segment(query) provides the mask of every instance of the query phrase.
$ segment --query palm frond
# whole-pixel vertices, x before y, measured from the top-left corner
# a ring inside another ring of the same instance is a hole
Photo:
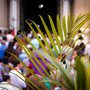
[[[76,60],[76,68],[75,66],[76,70],[76,90],[86,90],[86,75],[85,68],[83,64],[80,59],[80,57],[77,57]]]
[[[33,48],[34,52],[30,51],[27,47],[24,42],[22,42],[17,36],[16,39],[29,58],[30,60],[40,73],[44,79],[45,78],[48,77],[50,83],[52,83],[57,85],[61,84],[60,85],[65,87],[69,89],[70,90],[88,90],[90,89],[86,89],[86,75],[85,68],[83,64],[80,60],[80,58],[76,58],[76,71],[77,73],[76,82],[74,82],[74,79],[69,76],[71,76],[69,70],[65,69],[62,64],[59,63],[59,61],[57,61],[57,57],[55,57],[55,56],[50,45],[47,41],[45,36],[42,31],[37,25],[34,21],[30,20],[40,34],[42,38],[45,43],[46,47],[45,47],[41,41],[41,40],[38,36],[36,32],[37,31],[33,29],[35,28],[27,21],[26,22],[29,26],[30,28],[33,32],[36,37],[36,38],[40,44],[42,48],[42,51],[41,52],[36,49],[32,44],[30,40],[29,42],[29,38],[28,40],[22,33],[23,36],[29,43]],[[76,19],[73,17],[68,16],[67,21],[65,17],[64,16],[61,23],[60,18],[58,14],[56,18],[56,23],[57,27],[55,27],[55,25],[50,15],[48,15],[48,17],[50,24],[54,37],[54,39],[53,39],[50,31],[45,21],[42,16],[39,15],[41,21],[46,33],[47,34],[51,44],[53,47],[56,53],[58,54],[58,50],[57,50],[56,46],[59,48],[60,54],[62,53],[63,49],[60,45],[61,43],[62,45],[66,43],[66,41],[69,41],[70,44],[70,42],[75,36],[80,28],[84,25],[85,25],[85,24],[90,18],[90,14],[83,14],[79,15]],[[53,80],[50,75],[49,76],[47,69],[46,71],[43,65],[42,65],[34,54],[35,51],[38,55],[46,65],[53,74],[55,79]],[[53,73],[53,69],[51,67],[55,68],[54,69],[54,70],[58,70],[60,75],[62,76],[65,82],[66,83],[59,82],[58,80],[54,81],[56,78],[56,76],[54,76],[59,74],[57,73]],[[38,63],[41,68],[43,69],[46,74],[46,76],[44,75],[43,74],[39,67],[38,67],[36,63]],[[47,62],[45,60],[46,57],[50,63],[48,65]],[[85,31],[88,26],[88,24],[83,31],[82,34]],[[68,39],[68,33],[70,33],[70,37]],[[30,69],[29,71],[33,74],[34,74]],[[38,90],[40,89],[35,86]],[[35,76],[38,80],[40,78],[38,78]],[[54,41],[55,38],[56,44]],[[69,50],[68,48],[67,53]],[[30,83],[34,84],[31,82],[30,82]],[[63,58],[62,56],[61,59]],[[46,82],[48,81],[43,81]],[[46,48],[47,46],[47,50]],[[33,56],[33,60],[32,58]]]

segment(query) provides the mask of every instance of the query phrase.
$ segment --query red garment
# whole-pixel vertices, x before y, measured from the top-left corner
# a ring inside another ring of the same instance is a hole
[[[15,36],[15,30],[13,30],[11,34],[14,36]]]
[[[26,75],[27,77],[28,78],[33,74],[30,73]],[[28,67],[30,69],[32,69],[32,65],[30,63]]]
[[[30,63],[28,67],[28,68],[32,69],[32,65]]]

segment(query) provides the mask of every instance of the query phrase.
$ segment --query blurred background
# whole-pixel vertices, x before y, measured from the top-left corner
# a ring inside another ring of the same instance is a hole
[[[56,20],[55,19],[56,15],[59,14],[61,19],[63,15],[64,16],[68,17],[66,16],[70,15],[76,17],[78,17],[76,16],[82,13],[85,13],[90,12],[90,0],[84,1],[86,0],[0,0],[0,29],[3,30],[15,30],[16,34],[18,30],[27,31],[29,28],[25,22],[25,20],[29,20],[27,21],[33,20],[37,23],[40,28],[44,31],[42,26],[38,15],[42,15],[46,22],[47,22],[48,26],[49,26],[47,15],[47,14],[51,15],[54,21],[54,24]],[[86,33],[90,32],[88,28],[88,31]]]

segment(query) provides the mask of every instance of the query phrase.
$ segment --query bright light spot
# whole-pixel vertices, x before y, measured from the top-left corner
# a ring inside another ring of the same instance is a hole
[[[45,6],[43,4],[39,4],[38,7],[40,9],[41,9]]]

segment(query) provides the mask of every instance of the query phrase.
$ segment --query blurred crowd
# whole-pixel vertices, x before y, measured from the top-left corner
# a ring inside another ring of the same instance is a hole
[[[31,73],[28,73],[27,71],[20,61],[15,58],[14,55],[15,55],[29,68],[42,80],[42,73],[46,75],[47,75],[44,71],[41,66],[39,66],[37,62],[35,62],[33,55],[32,57],[31,55],[31,60],[25,52],[26,51],[22,49],[14,36],[14,32],[12,31],[4,31],[4,34],[0,29],[0,82],[1,82],[0,86],[0,90],[4,90],[1,88],[5,88],[11,90],[21,90],[19,89],[27,90],[27,83],[26,85],[24,76],[27,76],[25,77],[29,78],[41,88],[45,90],[47,89],[45,88],[43,84],[38,85],[37,81],[35,79],[31,79],[34,78]],[[56,45],[57,53],[56,51],[52,44],[51,44],[49,39],[46,33],[46,36],[45,34],[46,40],[49,44],[51,49],[52,49],[53,53],[57,59],[57,60],[61,60],[60,63],[64,65],[65,68],[69,68],[67,66],[67,64],[72,65],[75,63],[75,58],[77,55],[81,56],[86,55],[90,56],[90,45],[85,42],[85,36],[81,34],[81,31],[78,32],[78,33],[71,42],[65,41],[65,43],[64,44],[60,43],[60,45],[63,49],[62,50],[62,54],[60,51],[58,46],[57,45],[54,37],[52,33],[52,36],[53,40]],[[50,72],[47,66],[42,60],[39,56],[33,49],[32,47],[19,32],[16,36],[24,42],[28,49],[30,49],[31,53],[33,52],[36,57],[39,61],[44,67],[47,71],[49,75],[50,73]],[[31,31],[24,35],[26,35],[26,36],[34,46],[37,50],[41,52],[42,51],[42,47],[40,45],[38,40]],[[43,40],[43,39],[39,33],[37,33],[38,36],[45,47],[48,51],[48,49]],[[36,63],[40,70],[41,71],[40,73],[32,62],[32,60]],[[50,64],[50,62],[46,59],[48,58],[44,58],[46,62],[46,63]],[[58,36],[59,41],[61,42],[60,38]],[[72,74],[75,72],[71,71],[71,75]],[[21,72],[24,75],[23,77],[21,74]],[[29,88],[28,90],[33,90]],[[63,57],[62,58],[62,59],[59,58]],[[13,55],[10,54],[12,53]]]

